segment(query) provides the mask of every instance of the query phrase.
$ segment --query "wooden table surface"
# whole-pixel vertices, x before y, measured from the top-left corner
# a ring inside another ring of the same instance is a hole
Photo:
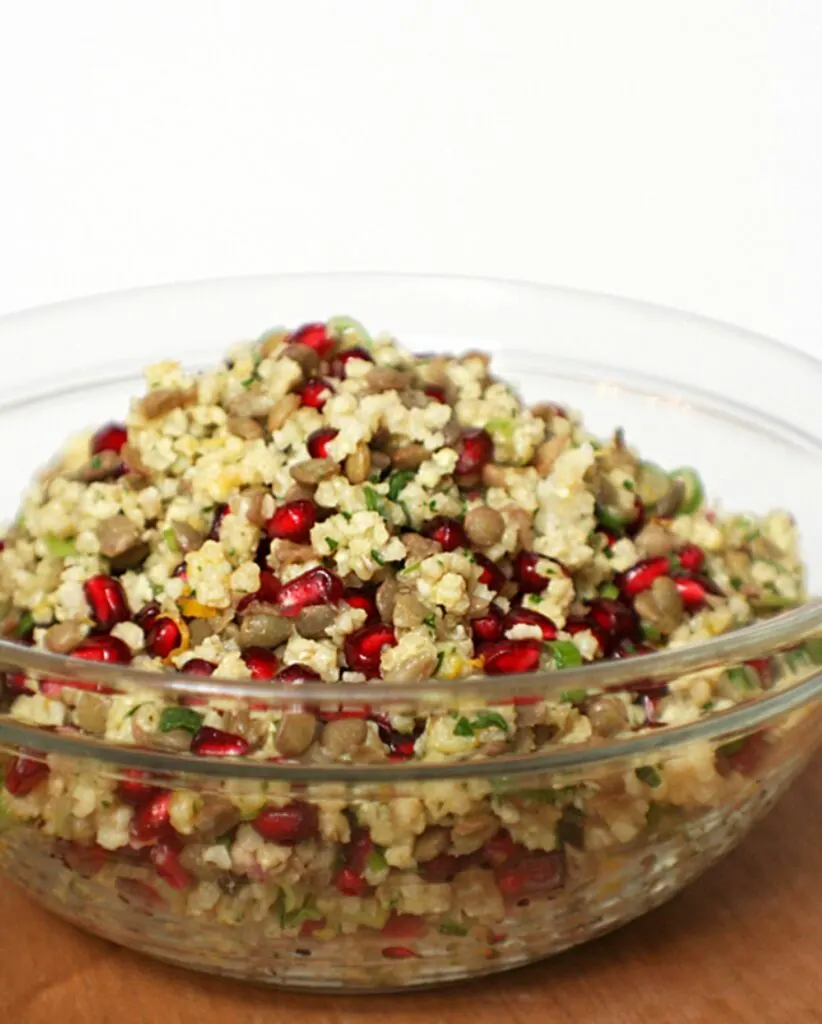
[[[0,1023],[9,1024],[330,1024],[520,1024],[527,1022],[603,1024],[725,1024],[804,1024],[822,1019],[822,764],[819,759],[738,850],[670,904],[596,942],[550,961],[467,985],[406,996],[345,997],[296,994],[254,988],[170,968],[88,936],[50,916],[12,887],[0,884]]]

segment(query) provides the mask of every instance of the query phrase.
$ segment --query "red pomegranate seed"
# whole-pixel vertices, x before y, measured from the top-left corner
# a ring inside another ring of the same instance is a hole
[[[327,722],[348,719],[365,719],[371,716],[371,707],[368,705],[356,706],[348,705],[346,706],[340,706],[337,710],[331,711],[324,709],[321,714],[321,718],[323,722]]]
[[[102,427],[92,436],[90,444],[90,451],[92,455],[98,454],[104,451],[112,451],[118,455],[127,441],[127,428],[122,424],[111,422]]]
[[[326,920],[325,918],[317,920],[305,920],[300,927],[299,936],[305,938],[311,938],[315,932],[322,930],[326,925]]]
[[[729,768],[743,775],[751,776],[760,767],[768,749],[768,745],[765,740],[765,731],[759,731],[728,745],[731,749],[720,750],[719,753]]]
[[[343,866],[340,870],[336,878],[335,883],[336,888],[344,895],[355,896],[362,896],[368,891],[370,887],[366,880],[359,875],[349,866]]]
[[[550,579],[537,571],[537,567],[542,560],[539,554],[529,551],[520,551],[513,560],[513,573],[520,590],[526,593],[540,593],[548,587]]]
[[[515,842],[508,832],[504,830],[500,830],[482,846],[481,853],[483,862],[493,867],[498,867],[512,862],[520,858],[526,849]]]
[[[5,785],[8,792],[14,797],[24,797],[31,793],[49,774],[49,767],[45,762],[21,754],[13,758],[7,763],[5,771]]]
[[[136,810],[130,826],[130,838],[133,843],[139,845],[146,845],[154,842],[166,833],[172,831],[169,816],[169,810],[172,793],[167,790],[161,790]]]
[[[380,658],[383,648],[396,646],[397,640],[393,627],[382,623],[363,626],[345,638],[344,649],[347,664],[351,670],[361,672],[370,678],[377,678],[380,674]]]
[[[30,694],[34,692],[34,686],[28,680],[24,672],[11,672],[6,674],[3,678],[5,692],[10,695],[15,696],[26,694]]]
[[[400,960],[412,958],[416,958],[418,954],[410,948],[398,946],[386,947],[382,950],[382,956],[387,959],[396,960]]]
[[[260,573],[260,583],[257,591],[242,598],[237,607],[237,611],[241,612],[251,604],[256,602],[274,604],[276,603],[282,586],[274,573],[267,569],[262,569]]]
[[[509,867],[502,867],[496,871],[497,884],[504,898],[514,900],[555,891],[565,884],[565,860],[561,851],[544,852],[537,851],[528,854]]]
[[[91,611],[92,617],[99,628],[108,631],[121,622],[127,621],[130,617],[130,613],[125,593],[119,581],[107,575],[99,574],[91,577],[84,583],[84,592]]]
[[[188,581],[188,574],[186,562],[184,561],[177,565],[172,574],[172,577],[182,579],[186,584]]]
[[[182,633],[178,624],[172,619],[164,615],[155,620],[148,632],[145,644],[147,652],[153,656],[165,659],[170,656],[172,652],[178,649],[182,643]]]
[[[124,769],[122,778],[117,782],[116,793],[119,799],[124,803],[137,807],[147,802],[161,791],[158,787],[143,780],[149,777],[147,773],[138,769]]]
[[[409,914],[397,914],[392,912],[380,933],[383,937],[397,939],[412,939],[421,937],[427,927],[423,918]]]
[[[312,805],[301,802],[293,802],[283,807],[277,808],[272,807],[264,809],[250,824],[264,839],[284,845],[292,845],[314,837],[318,831],[318,816],[316,808]]]
[[[223,522],[226,516],[230,514],[230,510],[227,504],[223,503],[217,505],[214,511],[212,522],[208,536],[209,540],[219,540]]]
[[[307,445],[308,451],[312,458],[329,458],[328,449],[329,443],[337,437],[338,431],[332,428],[321,428],[310,434],[307,440]]]
[[[473,637],[476,644],[501,640],[504,632],[503,622],[504,616],[495,606],[490,606],[487,613],[483,616],[471,620],[470,625]]]
[[[772,681],[771,666],[768,658],[761,658],[759,659],[751,659],[744,663],[751,667],[757,675],[764,689],[770,688]]]
[[[312,528],[317,520],[317,507],[314,502],[308,499],[301,499],[286,503],[278,508],[266,523],[266,530],[270,539],[284,539],[300,544],[307,542]]]
[[[335,344],[335,337],[328,332],[324,323],[308,323],[301,326],[289,335],[286,339],[286,344],[301,344],[313,349],[321,358],[325,357]]]
[[[364,348],[356,346],[338,353],[331,362],[329,373],[336,378],[343,379],[346,375],[346,367],[348,362],[353,359],[358,359],[373,363],[374,361],[370,353]]]
[[[191,753],[200,756],[219,757],[242,756],[248,753],[250,749],[249,744],[243,737],[211,727],[202,726],[194,736],[191,743]]]
[[[108,851],[95,843],[86,846],[74,841],[70,841],[60,844],[60,851],[62,859],[68,869],[86,878],[95,876],[107,863],[110,855]]]
[[[379,621],[380,617],[377,608],[375,598],[371,592],[363,589],[346,588],[343,594],[343,601],[351,607],[365,611],[367,615],[367,623]]]
[[[432,384],[426,384],[423,389],[425,395],[426,395],[435,401],[442,404],[447,404],[446,392],[444,388],[440,386]]]
[[[282,586],[277,599],[277,604],[282,614],[287,617],[296,617],[303,608],[320,604],[337,604],[342,597],[343,587],[341,580],[334,573],[323,567],[316,567],[298,576]]]
[[[365,872],[368,860],[375,849],[375,845],[367,829],[363,828],[357,828],[352,831],[350,840],[345,851],[345,863],[358,876]]]
[[[465,476],[479,473],[491,459],[493,455],[493,442],[491,436],[483,429],[470,429],[464,431],[457,447],[458,459],[455,469],[456,476]]]
[[[139,611],[135,617],[135,621],[146,634],[149,631],[161,613],[161,607],[155,602],[150,602]]]
[[[538,669],[542,650],[542,642],[534,640],[502,640],[497,642],[481,645],[476,653],[483,658],[483,664],[486,674],[493,675],[527,673]]]
[[[704,551],[694,544],[687,544],[675,554],[682,568],[689,572],[698,573],[704,565],[706,558]]]
[[[88,636],[71,652],[73,657],[95,662],[126,665],[131,662],[131,652],[127,644],[119,638],[109,635]],[[79,683],[73,682],[69,684],[77,687]]]
[[[329,382],[321,378],[311,378],[305,382],[298,391],[301,401],[302,406],[313,408],[318,410],[322,409],[328,399],[334,393],[332,387]]]
[[[506,582],[506,578],[501,569],[493,562],[484,555],[475,552],[474,558],[477,564],[481,567],[482,571],[479,577],[479,582],[492,591],[499,592]]]
[[[180,863],[181,842],[175,837],[170,837],[159,842],[150,850],[150,858],[155,867],[160,878],[173,888],[179,890],[187,889],[192,884],[193,878]]]
[[[670,561],[667,557],[662,556],[641,561],[620,575],[616,579],[617,584],[624,597],[632,598],[649,589],[657,578],[667,575],[670,570]]]
[[[675,578],[674,581],[676,588],[687,610],[695,610],[700,607],[705,603],[706,595],[707,591],[703,584],[696,579],[688,578]]]
[[[277,677],[277,680],[286,683],[297,684],[316,681],[320,681],[321,677],[315,670],[307,666],[300,664],[291,664],[281,670]]]
[[[249,647],[242,652],[242,659],[250,670],[252,679],[265,681],[273,679],[277,672],[278,666],[278,661],[276,657],[270,650],[260,647]]]
[[[180,670],[182,673],[197,676],[211,676],[216,669],[216,665],[202,658],[192,658],[187,661]]]
[[[448,517],[438,516],[427,522],[424,527],[423,532],[425,536],[439,543],[444,551],[449,552],[459,547],[467,547],[468,543],[463,526],[456,520]]]
[[[503,632],[507,631],[518,625],[538,626],[542,633],[542,638],[547,641],[555,640],[557,636],[557,630],[551,619],[535,610],[522,607],[512,608],[504,618]]]
[[[638,619],[632,608],[621,602],[606,598],[597,598],[591,602],[588,613],[584,621],[588,623],[604,654],[609,654],[620,641],[626,639],[638,640],[640,629]]]

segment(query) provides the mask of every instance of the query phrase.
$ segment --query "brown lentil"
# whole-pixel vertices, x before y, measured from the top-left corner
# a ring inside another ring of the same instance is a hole
[[[309,485],[318,485],[321,481],[336,475],[338,471],[338,466],[333,460],[325,458],[311,458],[292,466],[290,470],[292,478],[300,484]]]
[[[464,528],[469,540],[479,547],[488,547],[498,542],[503,536],[505,525],[502,515],[495,509],[485,506],[479,506],[472,509],[465,515]]]
[[[293,393],[289,393],[278,400],[269,412],[267,422],[268,430],[272,433],[282,428],[288,420],[300,407],[301,401],[299,396]]]
[[[316,730],[316,721],[313,715],[307,712],[286,712],[278,724],[275,740],[278,751],[285,757],[298,756],[306,751],[313,741]]]
[[[87,632],[87,627],[81,622],[73,620],[68,620],[61,623],[56,623],[47,629],[44,638],[44,645],[49,651],[59,654],[67,654],[72,652],[84,638]]]
[[[365,721],[359,718],[342,718],[327,723],[323,729],[321,739],[322,747],[335,758],[354,753],[366,740],[368,733],[368,727]]]
[[[233,434],[245,440],[253,440],[261,438],[265,436],[265,431],[261,425],[257,420],[247,416],[229,416],[226,422],[227,429]]]
[[[350,483],[355,485],[362,483],[367,480],[371,469],[371,455],[368,446],[360,442],[355,451],[347,456],[344,463],[344,473]]]

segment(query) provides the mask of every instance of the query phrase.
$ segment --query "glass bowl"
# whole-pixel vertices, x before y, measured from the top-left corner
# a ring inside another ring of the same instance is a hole
[[[1,641],[0,747],[7,789],[0,797],[0,863],[7,875],[56,913],[98,935],[175,964],[261,983],[321,990],[382,990],[441,984],[523,965],[595,937],[662,903],[731,849],[805,766],[822,734],[822,605],[812,600],[801,608],[689,648],[558,672],[454,682],[288,686],[140,672],[70,659]],[[418,351],[484,349],[530,401],[555,400],[582,410],[591,429],[603,435],[619,424],[644,456],[664,465],[693,464],[725,506],[760,514],[777,505],[793,511],[801,531],[811,594],[822,585],[822,533],[816,529],[816,493],[822,459],[816,402],[822,370],[814,361],[764,338],[692,316],[602,296],[499,281],[353,274],[239,279],[168,287],[106,296],[9,317],[0,322],[0,348],[20,355],[14,387],[0,390],[0,436],[4,453],[0,514],[12,518],[21,489],[70,432],[122,416],[145,363],[172,356],[197,367],[214,361],[237,337],[254,337],[273,322],[292,324],[347,312]],[[301,709],[325,717],[443,714],[509,707],[524,723],[535,702],[621,690],[647,711],[645,727],[628,735],[544,746],[533,754],[487,744],[478,757],[416,762],[400,749],[389,762],[321,764],[148,749],[123,712],[119,731],[108,728],[116,709],[177,704],[191,712],[211,701],[243,717]],[[661,696],[708,673],[741,673],[757,674],[753,694],[678,725],[658,727],[652,710]],[[65,710],[83,702],[83,729],[65,727]],[[40,680],[39,696],[25,693],[31,680]]]

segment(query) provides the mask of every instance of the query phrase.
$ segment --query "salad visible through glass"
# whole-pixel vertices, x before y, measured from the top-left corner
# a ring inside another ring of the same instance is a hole
[[[626,659],[711,638],[803,603],[805,595],[794,520],[781,510],[756,519],[708,505],[697,469],[644,461],[618,429],[606,440],[589,435],[577,413],[552,401],[528,408],[479,351],[457,356],[411,355],[389,336],[372,337],[353,319],[341,317],[235,345],[216,368],[194,375],[172,360],[151,366],[125,420],[74,438],[32,484],[0,552],[0,624],[4,638],[82,660],[167,673],[293,684],[294,702],[284,707],[238,700],[185,698],[129,683],[117,688],[7,671],[2,686],[0,712],[21,723],[103,739],[112,744],[223,759],[361,765],[413,761],[443,763],[442,780],[392,787],[197,781],[194,761],[179,778],[165,780],[135,769],[104,773],[77,759],[6,750],[0,818],[33,831],[67,872],[105,887],[138,911],[233,925],[257,922],[266,941],[327,942],[354,932],[374,938],[385,961],[411,960],[464,939],[488,956],[504,939],[506,921],[600,879],[609,853],[646,837],[662,821],[741,802],[774,737],[763,730],[723,747],[692,742],[669,757],[581,780],[535,778],[511,788],[489,776],[449,781],[448,765],[608,740],[696,721],[778,685],[779,670],[767,658],[610,692],[568,689],[557,699],[470,700],[471,678],[563,670],[603,659]],[[431,679],[465,683],[467,696],[458,709],[300,703],[304,682],[363,683],[378,679],[411,685]]]

